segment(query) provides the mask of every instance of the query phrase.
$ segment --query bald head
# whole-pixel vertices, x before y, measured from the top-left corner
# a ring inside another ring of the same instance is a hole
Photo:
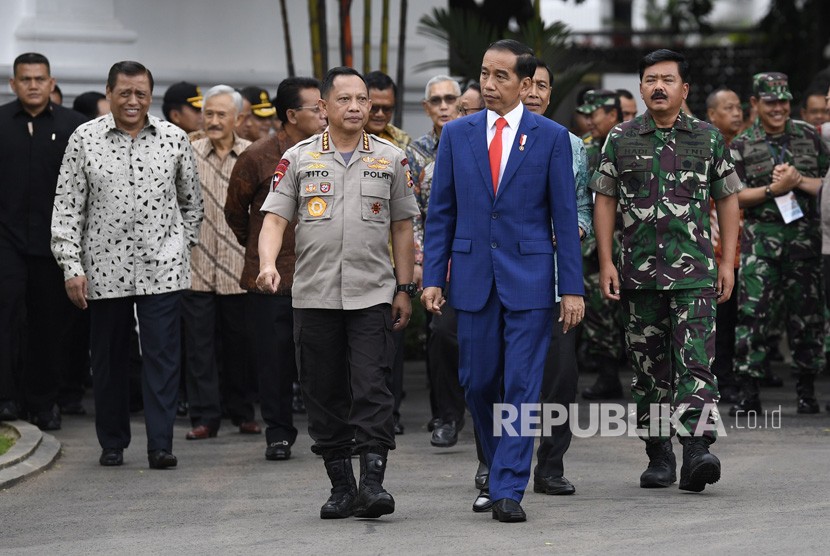
[[[728,143],[732,141],[742,127],[743,121],[743,115],[738,95],[733,91],[728,89],[722,88],[711,93],[707,98],[706,102],[708,119],[721,133]]]

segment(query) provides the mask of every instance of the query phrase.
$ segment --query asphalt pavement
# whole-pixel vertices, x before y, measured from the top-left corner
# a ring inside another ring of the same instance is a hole
[[[296,416],[300,434],[289,461],[265,461],[265,436],[241,435],[226,421],[215,440],[185,441],[189,419],[177,419],[173,449],[180,463],[176,470],[149,470],[146,457],[146,438],[141,413],[132,417],[133,440],[121,468],[104,468],[98,465],[99,447],[95,437],[93,416],[65,417],[62,430],[52,433],[62,443],[62,455],[52,467],[0,492],[0,554],[289,554],[477,554],[485,552],[504,554],[635,554],[680,552],[710,554],[826,554],[830,538],[830,416],[823,406],[830,400],[830,380],[824,376],[817,384],[823,411],[817,415],[796,415],[794,380],[787,375],[785,388],[763,390],[762,399],[769,414],[755,423],[737,422],[721,407],[726,434],[711,448],[724,464],[721,481],[698,494],[669,489],[640,489],[638,479],[647,462],[642,441],[628,436],[575,438],[565,460],[565,475],[577,486],[575,496],[547,496],[527,491],[523,503],[529,521],[506,525],[470,511],[474,498],[475,446],[469,421],[455,448],[431,448],[426,426],[430,414],[423,362],[406,363],[406,398],[402,407],[405,434],[397,437],[398,448],[390,454],[385,486],[396,498],[396,513],[379,519],[319,520],[319,508],[327,497],[329,487],[321,459],[310,453],[305,416]],[[588,412],[588,403],[580,401],[581,422]],[[592,383],[594,376],[581,377],[580,388]],[[679,473],[681,447],[675,442]],[[780,405],[780,421],[770,418]],[[91,410],[91,396],[84,403]]]

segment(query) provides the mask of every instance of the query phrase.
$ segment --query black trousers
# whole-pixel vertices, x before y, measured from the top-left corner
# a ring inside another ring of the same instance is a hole
[[[294,309],[294,335],[297,354],[297,364],[308,416],[309,434],[315,442],[311,451],[326,458],[347,455],[353,450],[394,449],[393,412],[394,399],[387,385],[387,376],[390,372],[394,355],[391,308],[389,304],[381,304],[358,310]]]
[[[393,408],[393,414],[395,418],[400,418],[400,408],[404,393],[403,388],[404,355],[405,347],[405,329],[393,333],[393,338],[395,349],[391,371],[387,378],[387,385],[392,393],[394,399]]]
[[[53,257],[28,256],[19,252],[0,237],[0,331],[0,401],[16,401],[23,404],[24,411],[35,413],[50,411],[56,402],[61,379],[66,361],[66,353],[71,341],[72,320],[78,318],[81,311],[72,305],[65,292],[63,274]]]
[[[235,424],[254,420],[253,389],[253,378],[248,360],[248,345],[245,322],[245,294],[226,295],[188,290],[182,293],[182,311],[185,335],[186,382],[192,426],[205,425],[215,429],[219,427],[223,406]]]
[[[711,369],[717,378],[720,386],[736,384],[734,373],[735,336],[738,313],[737,291],[738,275],[738,269],[735,269],[735,287],[729,300],[717,306],[716,319],[715,354]]]
[[[564,423],[553,427],[549,436],[542,436],[537,451],[537,464],[534,470],[534,477],[562,477],[564,472],[563,457],[569,447],[572,437],[570,426],[570,404],[576,401],[578,370],[576,358],[576,342],[578,330],[571,330],[565,335],[562,331],[562,323],[558,322],[560,304],[557,303],[554,309],[554,319],[552,337],[544,368],[540,401],[544,403],[560,404],[568,410],[568,417]]]
[[[297,430],[294,426],[292,409],[293,383],[297,378],[297,372],[293,331],[293,320],[292,297],[286,296],[266,295],[252,292],[245,295],[246,328],[251,350],[251,365],[258,378],[261,413],[266,426],[266,443],[287,441],[291,446],[296,440]]]
[[[91,344],[96,430],[101,448],[127,449],[131,439],[129,415],[129,347],[134,308],[137,312],[142,356],[142,387],[148,452],[162,449],[172,451],[173,426],[175,421],[181,357],[180,318],[181,291],[161,294],[89,301],[91,324]]]
[[[459,360],[456,311],[446,304],[442,309],[442,315],[434,315],[430,324],[431,332],[427,345],[428,368],[432,374],[430,378],[432,393],[435,401],[436,409],[434,416],[445,422],[459,421],[464,417],[466,406],[464,391],[459,382],[458,368]]]

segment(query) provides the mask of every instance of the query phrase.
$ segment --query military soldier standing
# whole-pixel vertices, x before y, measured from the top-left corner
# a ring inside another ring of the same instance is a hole
[[[817,413],[819,408],[814,391],[814,377],[824,367],[821,274],[821,230],[816,198],[821,185],[821,177],[828,171],[828,153],[814,127],[804,122],[790,119],[790,94],[787,76],[781,73],[761,73],[754,76],[752,104],[759,116],[752,126],[739,135],[731,145],[737,173],[747,187],[739,195],[740,206],[744,209],[744,232],[741,243],[741,264],[736,337],[735,369],[741,383],[741,401],[730,409],[730,416],[742,411],[760,411],[759,380],[763,376],[770,322],[770,307],[777,296],[784,297],[782,308],[787,312],[787,328],[789,344],[797,370],[798,413]]]
[[[636,375],[633,388],[639,431],[645,442],[650,464],[639,480],[642,488],[667,487],[676,480],[676,465],[671,443],[671,432],[662,415],[655,415],[656,405],[666,400],[676,407],[683,458],[679,489],[699,492],[720,478],[720,461],[707,450],[716,437],[718,389],[709,366],[714,355],[715,304],[729,299],[735,279],[731,267],[716,269],[709,225],[709,197],[714,198],[720,221],[725,260],[733,259],[738,229],[738,181],[722,136],[714,127],[683,112],[680,107],[688,92],[688,64],[682,55],[665,49],[650,53],[639,63],[640,91],[648,109],[643,115],[614,127],[606,142],[598,169],[590,186],[596,193],[594,220],[600,266],[600,286],[606,299],[621,300],[628,348]],[[623,218],[622,243],[618,271],[612,259],[612,244],[618,198]]]
[[[595,237],[587,236],[582,244],[584,282],[586,293],[586,312],[580,340],[585,343],[585,362],[596,369],[598,375],[595,383],[582,391],[582,397],[589,400],[623,398],[623,390],[619,377],[619,366],[624,357],[624,336],[620,306],[603,298],[599,285],[599,266]],[[586,147],[589,171],[591,176],[598,168],[603,145],[612,128],[623,121],[619,97],[615,91],[599,89],[586,92],[583,105],[579,107],[579,112],[590,115],[594,128],[591,140]],[[615,235],[613,247],[615,254],[619,249],[619,230]]]
[[[393,397],[385,381],[394,356],[393,330],[404,329],[410,317],[414,258],[412,217],[418,214],[408,163],[401,149],[364,131],[371,104],[363,76],[349,67],[330,69],[322,84],[320,106],[327,113],[329,128],[288,150],[276,168],[272,189],[261,209],[266,213],[259,241],[260,271],[256,286],[273,294],[281,281],[275,265],[285,229],[296,216],[296,264],[292,294],[294,313],[294,334],[300,378],[306,404],[313,452],[322,455],[332,486],[331,496],[321,509],[321,518],[376,517],[394,512],[394,498],[382,488],[388,451],[395,448],[393,429]],[[351,452],[360,454],[360,486],[358,491],[352,469]],[[391,230],[394,272],[387,245]]]

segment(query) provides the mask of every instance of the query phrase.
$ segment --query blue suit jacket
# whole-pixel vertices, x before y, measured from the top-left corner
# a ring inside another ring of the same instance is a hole
[[[525,110],[519,126],[497,194],[494,199],[486,136],[487,111],[447,123],[442,130],[436,161],[425,229],[424,287],[433,286],[444,287],[450,257],[451,263],[450,305],[460,310],[474,312],[484,307],[494,282],[501,303],[509,310],[526,310],[553,307],[555,303],[554,250],[550,223],[557,238],[559,294],[583,295],[582,267],[570,142],[567,130],[559,124]],[[522,135],[526,136],[524,148],[519,149]]]

